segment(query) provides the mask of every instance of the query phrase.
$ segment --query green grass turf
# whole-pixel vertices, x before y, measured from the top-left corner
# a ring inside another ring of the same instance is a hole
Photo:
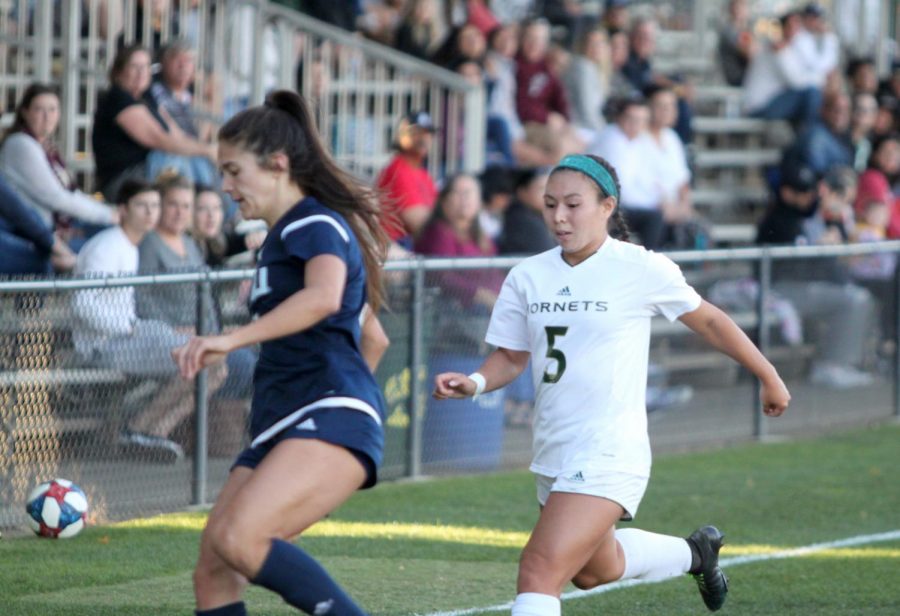
[[[513,598],[517,557],[537,514],[533,480],[525,472],[386,484],[358,495],[327,520],[312,528],[299,543],[322,562],[367,610],[376,615],[407,615],[501,604]],[[758,553],[900,528],[900,427],[891,425],[808,441],[746,446],[694,454],[659,457],[636,526],[683,536],[702,523],[714,522],[726,532],[727,544],[722,557]],[[89,529],[73,540],[50,541],[31,536],[0,540],[0,615],[76,616],[190,614],[192,607],[190,575],[205,514],[179,513]],[[739,565],[729,569],[733,589],[723,614],[900,614],[900,541],[828,551],[803,557]],[[621,589],[565,602],[564,614],[705,614],[692,581],[687,577],[662,583]],[[247,598],[251,614],[296,614],[270,593],[252,588]]]

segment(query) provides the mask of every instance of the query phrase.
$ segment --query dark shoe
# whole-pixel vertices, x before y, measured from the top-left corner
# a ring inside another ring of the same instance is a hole
[[[124,452],[152,461],[172,464],[185,457],[182,447],[176,443],[163,437],[125,430],[120,435],[118,441]]]
[[[717,611],[723,606],[728,590],[728,582],[727,578],[718,565],[719,552],[724,542],[724,536],[715,526],[705,526],[693,532],[687,540],[695,548],[700,558],[700,563],[691,573],[696,581],[701,595],[705,604],[710,611]]]

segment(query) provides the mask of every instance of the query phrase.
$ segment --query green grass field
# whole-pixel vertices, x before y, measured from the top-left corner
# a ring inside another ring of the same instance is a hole
[[[425,614],[499,605],[512,599],[518,554],[536,517],[533,480],[526,472],[388,484],[356,496],[333,516],[310,530],[300,543],[319,559],[368,611],[378,615]],[[789,548],[900,529],[900,426],[891,425],[814,440],[738,447],[724,450],[659,458],[637,520],[640,527],[683,536],[707,521],[719,525],[728,535],[723,560],[751,554],[765,557]],[[75,616],[193,614],[190,575],[205,514],[183,513],[88,529],[72,541],[51,541],[29,536],[0,540],[0,615]],[[731,593],[722,614],[900,614],[900,539],[730,566]],[[687,576],[661,583],[622,588],[600,594],[566,600],[562,609],[566,615],[706,614],[693,582]],[[296,614],[268,592],[251,588],[247,600],[251,614]]]

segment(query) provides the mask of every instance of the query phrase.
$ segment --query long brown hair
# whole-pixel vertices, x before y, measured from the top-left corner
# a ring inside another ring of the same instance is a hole
[[[382,279],[382,268],[389,240],[381,225],[377,195],[373,189],[338,166],[322,144],[306,102],[300,95],[287,90],[280,90],[268,94],[264,105],[253,107],[237,114],[219,130],[218,141],[229,143],[255,154],[260,165],[267,165],[270,154],[283,152],[289,160],[289,176],[305,194],[315,198],[344,217],[358,239],[367,275],[367,292],[369,302],[375,310],[384,302],[385,296]]]

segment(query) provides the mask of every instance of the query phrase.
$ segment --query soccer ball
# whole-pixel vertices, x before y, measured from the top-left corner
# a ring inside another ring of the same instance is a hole
[[[33,489],[28,498],[26,508],[28,515],[28,522],[34,532],[42,537],[55,538],[70,538],[78,534],[85,527],[88,502],[82,489],[69,480],[57,478],[39,485]]]

